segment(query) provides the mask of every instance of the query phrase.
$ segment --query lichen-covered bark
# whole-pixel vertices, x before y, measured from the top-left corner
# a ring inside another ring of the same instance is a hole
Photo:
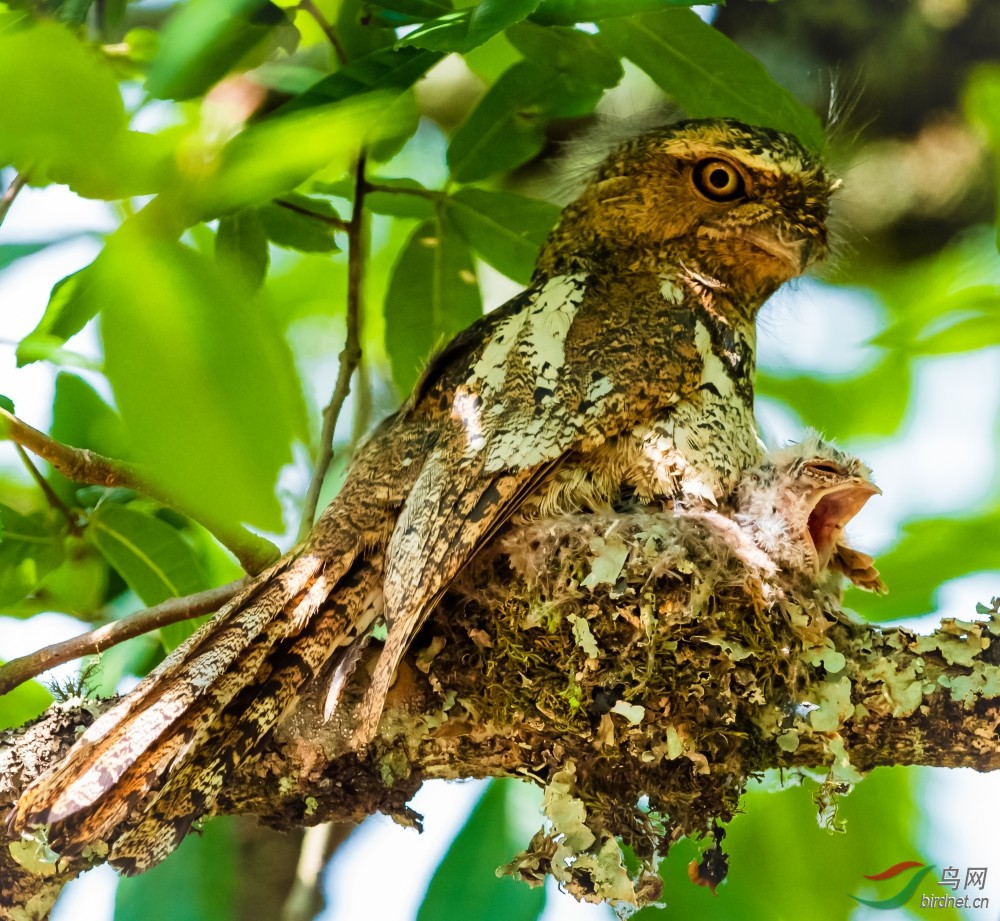
[[[350,751],[351,716],[323,723],[326,687],[313,688],[219,800],[219,812],[256,815],[275,828],[360,819],[378,810],[419,825],[406,803],[425,779],[511,775],[544,786],[545,826],[507,868],[531,884],[553,874],[579,898],[643,904],[660,896],[655,862],[680,836],[706,834],[733,815],[748,777],[772,767],[826,767],[830,800],[877,765],[919,763],[991,770],[1000,765],[1000,620],[943,623],[932,636],[857,623],[840,609],[836,585],[778,574],[767,558],[714,516],[646,515],[557,519],[525,525],[466,573],[422,632],[398,674],[377,739],[364,757]],[[71,743],[76,729],[101,703],[76,701],[53,707],[38,724],[0,739],[0,801],[11,804],[19,790]],[[9,842],[19,848],[17,862],[6,845],[0,854],[0,918],[41,918],[64,881],[101,858],[103,842],[88,860],[66,866],[38,844]],[[374,654],[372,649],[347,684],[347,701],[360,701]],[[642,861],[638,874],[629,875],[622,865],[619,841],[628,843]]]

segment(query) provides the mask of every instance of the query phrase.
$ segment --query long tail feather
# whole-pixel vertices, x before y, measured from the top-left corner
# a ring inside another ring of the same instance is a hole
[[[239,712],[253,706],[258,731],[248,734],[254,745],[272,727],[309,674],[284,683],[281,702],[266,700],[273,688],[269,680],[282,668],[282,652],[300,636],[307,647],[322,622],[322,640],[308,650],[324,662],[338,645],[328,637],[332,630],[346,643],[357,634],[357,599],[349,573],[361,548],[356,520],[347,525],[331,520],[322,553],[309,545],[272,568],[167,659],[130,694],[90,727],[60,763],[25,789],[9,820],[16,830],[47,824],[50,842],[64,855],[78,854],[87,844],[110,840],[120,824],[148,808],[152,796],[212,739],[212,744],[229,744],[219,719],[248,686],[254,694]],[[360,561],[355,568],[365,571],[368,582],[381,583],[381,561]],[[325,606],[339,613],[328,626],[316,613]],[[329,537],[330,531],[341,538],[336,542]]]
[[[193,821],[211,811],[217,797],[239,767],[294,702],[305,685],[316,678],[335,651],[366,630],[381,611],[381,562],[363,561],[338,586],[336,596],[305,632],[285,644],[271,657],[272,671],[250,700],[236,699],[211,726],[211,743],[199,747],[197,753],[178,771],[173,773],[134,827],[129,828],[114,844],[109,862],[127,875],[143,872],[173,851],[188,832]]]

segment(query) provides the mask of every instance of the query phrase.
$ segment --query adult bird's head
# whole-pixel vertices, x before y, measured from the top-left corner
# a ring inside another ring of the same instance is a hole
[[[538,271],[541,276],[578,271],[643,272],[685,272],[707,287],[730,292],[756,307],[782,283],[796,276],[826,255],[828,248],[826,221],[830,196],[839,184],[793,135],[728,119],[686,120],[647,131],[616,146],[593,172],[578,198],[568,206],[542,251]]]

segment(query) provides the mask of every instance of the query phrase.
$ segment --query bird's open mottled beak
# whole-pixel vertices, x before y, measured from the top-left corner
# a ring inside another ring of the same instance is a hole
[[[844,484],[817,491],[814,504],[808,519],[808,530],[816,551],[818,571],[824,569],[828,564],[848,523],[854,518],[873,495],[881,494],[881,490],[869,481],[858,478]]]

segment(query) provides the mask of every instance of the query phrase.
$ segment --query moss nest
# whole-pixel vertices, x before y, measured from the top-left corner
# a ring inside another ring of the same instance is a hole
[[[464,740],[476,743],[467,763],[483,772],[484,735],[493,739],[496,758],[487,772],[521,775],[545,787],[546,827],[508,869],[533,882],[551,873],[580,898],[636,905],[655,900],[659,893],[656,862],[680,836],[711,834],[717,822],[732,818],[748,778],[774,760],[774,748],[811,729],[809,719],[816,684],[828,680],[829,628],[850,623],[838,617],[839,575],[818,581],[784,575],[723,516],[643,512],[629,515],[572,515],[515,525],[462,575],[444,606],[448,617],[434,617],[418,638],[416,663],[441,704],[441,724],[420,743],[420,763],[433,765],[435,745],[442,760],[463,761]],[[616,839],[628,845],[639,859],[640,869],[627,872]]]

